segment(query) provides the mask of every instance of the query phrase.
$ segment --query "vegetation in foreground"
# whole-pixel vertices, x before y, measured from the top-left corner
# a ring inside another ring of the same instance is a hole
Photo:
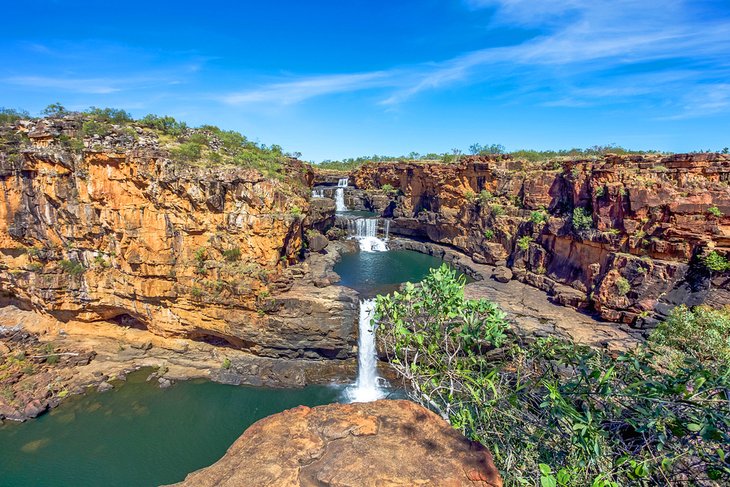
[[[508,486],[524,485],[613,487],[628,485],[726,485],[730,480],[730,373],[727,360],[729,312],[705,309],[678,308],[647,344],[617,355],[553,337],[523,344],[511,334],[504,314],[492,302],[464,299],[464,279],[444,265],[418,285],[409,284],[400,292],[378,297],[376,311],[378,335],[391,364],[403,379],[410,396],[448,419],[454,427],[490,448]]]

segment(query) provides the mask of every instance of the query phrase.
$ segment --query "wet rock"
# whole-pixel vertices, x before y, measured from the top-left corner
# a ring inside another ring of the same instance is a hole
[[[114,388],[114,386],[110,383],[105,381],[100,383],[97,387],[97,392],[105,392]]]
[[[384,401],[367,403],[335,404],[313,408],[302,406],[268,417],[252,425],[229,449],[225,456],[214,465],[190,474],[179,486],[272,486],[283,487],[325,485],[341,487],[350,486],[417,485],[502,487],[502,481],[490,454],[484,446],[469,440],[434,413],[410,401]]]
[[[166,378],[162,378],[162,377],[158,379],[158,383],[160,388],[163,389],[169,388],[172,384],[172,381]]]

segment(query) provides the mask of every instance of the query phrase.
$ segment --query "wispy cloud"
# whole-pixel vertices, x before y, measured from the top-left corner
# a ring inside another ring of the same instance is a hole
[[[381,88],[381,105],[394,106],[418,94],[455,85],[480,83],[488,86],[513,78],[514,93],[523,95],[539,88],[545,99],[538,102],[544,106],[585,106],[593,103],[590,98],[628,99],[647,96],[672,97],[680,89],[684,96],[696,86],[708,81],[708,76],[729,76],[730,69],[730,20],[696,20],[696,3],[689,0],[666,0],[659,2],[640,0],[617,0],[610,2],[585,0],[464,0],[469,8],[493,8],[492,24],[541,27],[541,33],[520,44],[475,50],[444,60],[365,73],[308,76],[271,83],[223,95],[219,99],[230,104],[270,103],[290,105],[318,96]],[[639,73],[615,74],[622,69],[636,66]],[[646,66],[667,60],[666,65]],[[721,100],[711,106],[724,106]],[[702,97],[701,87],[696,97]]]
[[[259,103],[276,103],[286,105],[297,103],[318,96],[357,91],[374,88],[392,86],[392,72],[377,71],[368,73],[327,75],[304,77],[289,81],[278,82],[263,86],[224,95],[219,98],[226,104],[239,105]]]

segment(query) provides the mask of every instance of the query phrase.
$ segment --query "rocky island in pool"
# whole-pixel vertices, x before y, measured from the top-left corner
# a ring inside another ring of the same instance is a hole
[[[305,487],[457,486],[520,487],[725,486],[730,480],[730,152],[726,138],[730,120],[730,7],[714,0],[529,2],[524,0],[462,0],[451,2],[251,2],[228,5],[130,1],[123,5],[38,2],[6,5],[0,60],[0,487],[184,486]]]

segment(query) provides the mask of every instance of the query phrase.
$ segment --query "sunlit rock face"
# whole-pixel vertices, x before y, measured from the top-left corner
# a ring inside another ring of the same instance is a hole
[[[604,319],[629,324],[638,329],[650,328],[655,318],[679,303],[696,304],[705,301],[715,304],[730,303],[726,276],[709,274],[697,265],[697,255],[714,248],[722,252],[730,249],[730,157],[726,153],[634,156],[606,155],[595,159],[537,163],[512,160],[509,156],[465,157],[459,163],[411,162],[367,164],[349,174],[352,187],[349,198],[364,208],[394,218],[390,232],[450,245],[469,254],[478,263],[510,266],[514,277],[551,293],[557,302],[575,307],[596,309]],[[587,228],[575,229],[572,218],[575,207],[586,213]]]
[[[287,487],[325,485],[336,487],[360,487],[390,485],[420,485],[501,487],[502,480],[486,447],[469,440],[434,413],[410,401],[382,400],[368,403],[336,404],[311,408],[302,406],[263,419],[251,426],[231,447],[223,458],[211,466],[189,475],[179,486],[274,486]]]
[[[334,289],[306,292],[305,272],[298,263],[305,225],[316,226],[333,217],[323,208],[309,216],[311,169],[297,160],[287,158],[278,174],[269,176],[251,167],[183,163],[172,158],[155,132],[131,124],[106,135],[81,138],[81,116],[20,122],[0,129],[5,145],[0,146],[0,285],[7,301],[33,308],[65,322],[103,323],[148,330],[158,336],[191,339],[249,351],[265,357],[325,359],[353,357],[357,302]],[[84,141],[82,147],[70,148],[68,140]]]

